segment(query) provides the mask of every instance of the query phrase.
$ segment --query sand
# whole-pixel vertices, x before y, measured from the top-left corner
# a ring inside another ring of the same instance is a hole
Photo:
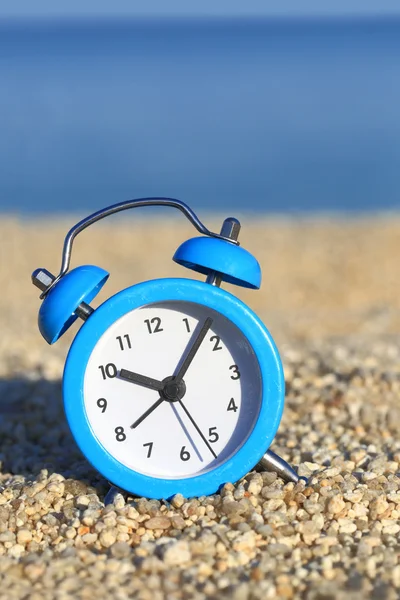
[[[398,255],[400,248],[400,218],[393,216],[362,219],[243,219],[242,244],[256,255],[263,269],[263,288],[258,292],[227,286],[261,316],[279,346],[285,368],[287,397],[283,420],[272,448],[309,478],[309,486],[285,484],[271,473],[252,471],[242,481],[227,484],[218,495],[189,500],[177,496],[169,503],[117,496],[113,505],[103,506],[108,486],[77,451],[64,419],[60,389],[64,358],[78,325],[50,348],[37,332],[38,291],[30,284],[30,272],[41,265],[56,273],[59,268],[64,235],[75,219],[25,221],[3,216],[0,225],[0,333],[0,599],[21,598],[37,599],[102,597],[151,599],[230,598],[234,600],[276,598],[399,598],[400,590],[399,540],[400,532],[400,405],[400,298],[398,282]],[[111,278],[93,305],[135,282],[158,277],[193,275],[170,260],[174,250],[194,231],[178,217],[167,221],[117,220],[95,226],[77,240],[72,264],[94,263],[110,271]],[[205,220],[218,230],[218,219]]]

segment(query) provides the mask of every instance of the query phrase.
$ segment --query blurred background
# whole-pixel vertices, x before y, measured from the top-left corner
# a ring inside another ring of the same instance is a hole
[[[40,265],[58,274],[64,236],[78,218],[106,205],[135,197],[158,195],[176,197],[188,203],[211,230],[219,230],[223,216],[239,216],[242,221],[241,243],[256,256],[262,266],[263,282],[261,292],[226,286],[260,315],[278,342],[335,336],[394,334],[400,332],[400,291],[398,283],[398,257],[400,248],[400,4],[395,0],[302,0],[258,0],[148,1],[113,0],[54,2],[50,0],[2,0],[0,7],[0,282],[0,328],[4,352],[14,366],[35,347],[40,348],[39,360],[55,355],[37,333],[38,291],[31,286],[30,273]],[[154,213],[143,210],[103,221],[80,236],[74,248],[72,266],[88,263],[100,265],[112,274],[93,306],[123,288],[146,279],[171,276],[202,277],[171,262],[176,247],[196,232],[180,214],[169,209]],[[76,323],[57,348],[62,356],[80,324]]]
[[[396,0],[364,1],[345,0],[321,1],[204,0],[200,3],[154,0],[146,2],[72,0],[68,2],[3,0],[0,7],[0,210],[21,214],[94,210],[100,206],[138,196],[161,195],[181,198],[197,209],[289,213],[309,211],[372,211],[397,209],[400,205],[400,5]]]

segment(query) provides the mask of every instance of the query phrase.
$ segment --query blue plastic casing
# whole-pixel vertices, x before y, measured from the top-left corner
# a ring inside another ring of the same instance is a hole
[[[169,498],[177,493],[190,497],[215,493],[224,483],[237,481],[254,467],[271,444],[280,423],[284,402],[284,378],[279,354],[269,333],[258,317],[243,303],[234,296],[219,288],[199,281],[172,278],[148,281],[129,287],[107,300],[92,314],[79,331],[70,349],[64,370],[63,393],[66,416],[73,435],[80,449],[93,466],[108,480],[117,486],[137,495],[153,498]],[[93,433],[85,411],[83,390],[86,366],[95,345],[112,324],[128,312],[146,305],[165,301],[183,301],[201,304],[219,312],[229,319],[243,332],[253,349],[258,360],[262,379],[262,402],[259,416],[252,432],[239,450],[225,462],[213,470],[190,478],[174,479],[161,479],[137,473],[119,462],[104,448]]]
[[[174,261],[197,272],[207,275],[211,272],[216,271],[221,275],[223,280],[229,283],[252,289],[258,289],[261,284],[261,271],[259,263],[251,253],[241,247],[220,239],[202,236],[190,239],[186,241],[178,248],[173,257]]]
[[[109,273],[103,269],[96,266],[87,265],[78,267],[68,272],[55,286],[44,299],[39,310],[38,321],[39,328],[42,335],[49,344],[53,344],[62,336],[78,317],[74,312],[82,302],[91,302],[101,289],[109,277]]]

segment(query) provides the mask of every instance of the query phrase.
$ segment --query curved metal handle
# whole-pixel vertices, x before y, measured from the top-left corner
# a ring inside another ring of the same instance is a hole
[[[159,197],[149,197],[130,200],[111,205],[92,214],[82,220],[72,227],[65,237],[62,255],[62,260],[60,272],[46,290],[41,294],[40,298],[43,299],[47,294],[69,270],[73,243],[77,235],[85,229],[96,222],[106,217],[124,210],[146,206],[166,206],[175,208],[181,211],[192,224],[201,234],[225,240],[231,243],[238,245],[238,241],[210,231],[204,225],[190,207],[178,199]]]

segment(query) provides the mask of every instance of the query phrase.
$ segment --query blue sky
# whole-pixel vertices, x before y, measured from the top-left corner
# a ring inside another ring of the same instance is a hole
[[[400,14],[400,0],[236,0],[204,0],[193,2],[186,0],[95,0],[33,0],[2,0],[0,6],[0,17],[19,17],[23,18],[96,16],[100,17],[137,16],[252,16],[260,15],[265,16],[299,16],[322,15],[331,16],[347,15]]]

